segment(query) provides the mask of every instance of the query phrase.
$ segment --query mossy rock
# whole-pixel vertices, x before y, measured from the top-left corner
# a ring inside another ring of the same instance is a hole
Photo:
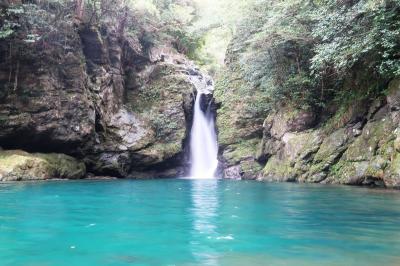
[[[400,110],[400,79],[396,79],[392,81],[391,81],[388,87],[387,92],[387,100],[388,104],[392,111],[393,110]]]
[[[400,128],[397,128],[394,132],[395,133],[394,135],[395,137],[393,145],[395,150],[398,152],[400,152]]]
[[[181,143],[177,142],[173,142],[169,143],[157,143],[149,147],[138,152],[140,154],[148,158],[149,161],[153,164],[161,163],[162,162],[172,158],[180,153],[182,149],[182,147]]]
[[[337,154],[343,151],[343,147],[349,139],[349,135],[347,134],[346,133],[344,128],[340,128],[342,129],[337,130],[324,139],[324,140],[315,156],[314,161],[317,162],[325,162],[325,161],[329,162],[337,156]]]
[[[364,161],[360,162],[354,162],[340,161],[332,170],[331,174],[334,180],[335,179],[338,183],[345,184],[356,185],[360,185],[362,184],[364,180],[369,166],[369,162]]]
[[[365,176],[372,177],[378,179],[382,179],[383,181],[384,175],[384,171],[387,166],[389,163],[389,161],[385,160],[383,157],[378,155],[371,160],[366,170],[365,175]]]
[[[215,100],[219,103],[221,103],[221,107],[218,111],[217,118],[217,126],[219,133],[218,139],[221,146],[228,146],[231,144],[237,143],[244,139],[251,139],[257,137],[261,138],[262,134],[262,127],[264,119],[267,114],[265,104],[268,102],[265,98],[265,94],[260,90],[254,88],[248,84],[238,72],[233,69],[227,69],[221,72],[217,80],[214,93]]]
[[[256,179],[261,171],[262,171],[262,167],[261,166],[258,162],[253,159],[249,159],[247,160],[241,161],[239,165],[240,165],[242,178],[243,179],[249,180]]]
[[[391,138],[393,128],[390,119],[384,119],[368,123],[363,130],[362,135],[355,140],[348,148],[344,155],[345,160],[354,162],[359,161],[370,161],[377,152],[380,147],[384,146],[384,144],[388,142],[388,138]]]
[[[337,130],[325,138],[314,157],[312,164],[308,172],[308,177],[306,177],[307,181],[312,182],[321,182],[327,177],[327,173],[329,169],[335,162],[338,158],[344,151],[347,147],[346,145],[350,138],[349,134],[346,134],[346,129],[342,128]]]
[[[287,133],[281,138],[285,145],[283,153],[286,159],[294,164],[295,161],[303,160],[307,161],[311,159],[309,157],[317,152],[322,142],[322,138],[320,132],[317,130],[308,131],[299,133]]]
[[[247,159],[251,157],[253,158],[255,157],[260,140],[256,138],[256,139],[245,140],[241,142],[234,144],[230,145],[228,149],[225,150],[223,154],[224,158],[228,161],[228,163],[232,165],[238,163],[243,160]]]
[[[395,153],[391,160],[390,165],[385,170],[385,175],[384,179],[385,181],[385,185],[388,187],[396,188],[400,188],[400,153]]]
[[[268,161],[266,165],[263,170],[263,175],[261,179],[268,181],[294,181],[296,177],[298,174],[295,169],[290,163],[288,160],[281,160],[276,157],[277,156],[272,156]]]
[[[193,85],[188,78],[187,70],[178,65],[166,62],[157,64],[148,68],[143,72],[148,72],[148,76],[143,76],[141,83],[144,84],[135,90],[128,93],[128,105],[138,118],[142,120],[148,129],[148,132],[154,132],[153,136],[148,138],[146,145],[135,151],[135,156],[139,158],[140,163],[142,167],[148,167],[172,158],[182,153],[183,147],[183,143],[187,135],[187,122],[185,110],[189,105],[191,109],[191,95],[194,89]]]
[[[294,108],[289,106],[287,107],[282,107],[276,113],[272,115],[272,118],[268,118],[270,121],[270,132],[273,137],[279,139],[286,133],[291,132],[299,132],[304,131],[312,127],[315,123],[316,116],[315,113],[309,110],[303,110]],[[266,120],[263,124],[267,123],[268,123]]]
[[[322,142],[322,138],[318,130],[311,130],[299,133],[287,133],[282,137],[283,147],[278,153],[270,158],[263,170],[263,179],[271,181],[304,181],[303,178],[299,180],[299,179],[309,168],[314,155],[318,150]]]
[[[76,179],[83,178],[86,172],[86,168],[84,164],[69,156],[62,154],[53,154],[29,153],[19,150],[9,150],[5,151],[0,151],[0,181],[40,180],[59,178],[66,179]]]

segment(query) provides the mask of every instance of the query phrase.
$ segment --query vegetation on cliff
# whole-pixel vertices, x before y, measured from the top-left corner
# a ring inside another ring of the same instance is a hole
[[[215,96],[223,104],[218,114],[218,123],[223,155],[230,175],[234,168],[239,176],[247,177],[241,162],[253,161],[250,173],[261,166],[265,168],[257,177],[264,179],[315,182],[328,182],[376,184],[398,187],[398,178],[389,167],[397,164],[391,139],[395,138],[398,109],[390,104],[397,101],[393,89],[400,74],[400,5],[398,1],[374,1],[370,0],[342,1],[331,0],[321,1],[276,1],[260,0],[248,5],[244,16],[237,25],[235,33],[228,47],[225,64],[218,76]],[[351,160],[346,162],[346,150],[357,144],[360,134],[367,138],[380,127],[379,118],[390,124],[387,128],[389,134],[377,145],[360,145],[361,150],[371,149],[373,153],[360,164]],[[244,143],[258,139],[257,152],[249,151],[242,155],[243,160],[232,159],[230,155],[246,149]],[[327,149],[328,158],[320,158],[323,149]],[[377,166],[377,157],[386,159]],[[383,151],[391,156],[379,156]]]
[[[400,5],[398,1],[375,1],[371,0],[349,1],[306,1],[302,0],[288,1],[266,1],[259,1],[250,7],[249,16],[244,18],[237,28],[237,33],[231,43],[227,61],[233,71],[240,72],[245,80],[268,96],[269,108],[283,103],[302,108],[322,108],[334,101],[340,101],[353,96],[374,96],[382,91],[389,80],[400,75],[400,46],[399,42],[400,30]],[[352,82],[356,79],[359,84]]]

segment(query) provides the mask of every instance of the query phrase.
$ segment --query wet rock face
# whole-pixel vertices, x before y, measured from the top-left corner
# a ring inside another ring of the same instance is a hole
[[[349,124],[328,134],[322,128],[312,129],[296,133],[285,133],[282,138],[277,141],[278,145],[266,147],[264,151],[272,153],[263,170],[260,179],[272,181],[290,181],[320,183],[333,183],[388,187],[398,187],[400,178],[395,172],[397,154],[394,143],[397,122],[391,118],[394,113],[388,112],[383,116],[377,111],[375,115],[365,125]]]
[[[148,177],[150,172],[158,177],[183,173],[185,156],[184,150],[192,115],[194,86],[190,81],[189,70],[194,67],[180,55],[170,54],[168,60],[150,60],[149,55],[143,53],[139,42],[131,38],[121,40],[112,26],[104,26],[100,29],[83,27],[78,29],[71,27],[65,43],[70,48],[67,52],[57,46],[24,54],[13,54],[13,59],[0,62],[0,146],[6,149],[21,149],[33,152],[55,152],[68,154],[81,159],[85,162],[88,171],[98,175],[111,175],[121,177]],[[0,54],[9,54],[7,43],[0,43]],[[11,67],[11,80],[16,82],[8,82]]]
[[[318,124],[317,117],[313,113],[285,108],[281,108],[270,113],[263,122],[263,137],[250,139],[244,134],[235,142],[222,147],[223,151],[222,156],[225,164],[225,178],[240,178],[245,179],[255,177],[259,180],[343,184],[400,188],[400,130],[399,126],[400,118],[400,89],[398,80],[394,80],[389,84],[387,97],[369,102],[362,101],[353,105],[340,117],[334,117],[324,123]],[[240,132],[246,127],[244,123],[233,126],[236,131]],[[219,127],[220,135],[224,136],[229,129],[225,127]]]
[[[289,108],[282,108],[276,112],[269,115],[269,117],[265,120],[264,125],[264,132],[266,129],[268,134],[277,139],[282,138],[285,133],[292,132],[298,132],[306,130],[313,127],[316,122],[316,116],[315,112],[311,111],[299,110],[293,110]]]
[[[24,51],[32,51],[32,53],[27,52],[23,55],[16,52],[11,52],[11,59],[0,61],[0,145],[4,148],[22,148],[35,151],[71,152],[84,144],[94,131],[95,119],[95,110],[85,85],[86,79],[84,68],[79,51],[73,52],[54,47],[52,51],[42,50],[38,52],[27,44],[21,43]],[[0,46],[0,54],[10,54],[7,44],[3,43]],[[79,47],[80,43],[75,39],[69,39],[66,45],[72,47]],[[54,54],[60,56],[59,61],[55,61]]]
[[[200,106],[201,110],[205,113],[207,113],[207,110],[209,110],[213,113],[216,114],[216,111],[218,108],[215,102],[215,100],[212,94],[211,93],[209,94],[202,94],[201,97],[200,102]]]

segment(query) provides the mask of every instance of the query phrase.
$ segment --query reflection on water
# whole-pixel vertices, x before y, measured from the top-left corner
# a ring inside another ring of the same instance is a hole
[[[217,252],[213,249],[211,241],[218,236],[216,222],[217,212],[219,205],[217,192],[218,184],[218,180],[210,180],[197,180],[192,182],[191,192],[192,198],[192,208],[193,226],[191,247],[192,249],[192,253],[197,260],[208,265],[218,265],[217,260]],[[203,245],[204,242],[210,243],[209,245]]]

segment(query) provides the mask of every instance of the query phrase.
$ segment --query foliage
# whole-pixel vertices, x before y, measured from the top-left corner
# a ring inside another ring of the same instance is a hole
[[[373,84],[375,94],[381,93],[381,86],[376,90],[377,84],[383,84],[400,75],[400,2],[396,0],[279,0],[96,0],[84,0],[84,10],[82,18],[77,18],[76,13],[77,0],[46,0],[23,4],[12,4],[0,11],[0,40],[6,40],[13,43],[21,39],[26,45],[46,47],[51,44],[68,49],[66,42],[68,30],[75,25],[100,28],[104,24],[111,25],[123,36],[132,36],[137,39],[145,50],[155,46],[170,46],[187,55],[218,78],[218,73],[222,73],[221,66],[226,62],[233,73],[234,71],[248,84],[241,86],[252,90],[237,89],[238,96],[259,94],[263,96],[244,106],[254,113],[259,113],[278,105],[292,105],[299,108],[307,109],[311,108],[318,109],[323,108],[335,99],[345,98],[356,90],[360,90],[357,94],[371,91],[369,83]],[[348,82],[348,80],[363,80],[362,82]]]
[[[22,39],[28,43],[36,43],[50,36],[54,36],[60,33],[57,37],[62,37],[64,24],[101,28],[102,25],[108,24],[120,33],[137,37],[145,48],[149,48],[155,45],[169,45],[175,47],[178,52],[194,55],[196,50],[201,44],[201,36],[194,32],[190,32],[188,28],[196,18],[196,8],[192,0],[82,0],[84,6],[81,17],[77,15],[76,6],[79,2],[75,0],[48,0],[30,4],[12,4],[0,11],[0,39],[8,39],[13,38]]]
[[[189,28],[196,19],[196,7],[191,0],[135,0],[129,5],[132,9],[134,14],[134,19],[129,30],[136,31],[138,27],[144,29],[145,33],[143,36],[143,40],[150,46],[157,44],[160,45],[171,45],[179,52],[186,54],[194,58],[196,49],[202,45],[201,36],[195,32],[191,32]]]
[[[309,59],[312,55],[313,38],[309,29],[313,22],[311,14],[312,7],[302,1],[277,2],[271,1],[261,1],[250,9],[248,18],[244,19],[239,26],[237,35],[230,48],[231,54],[228,58],[229,62],[241,69],[244,77],[252,86],[258,88],[268,99],[271,108],[276,104],[289,101],[301,108],[309,108],[314,104],[316,87],[309,71]]]
[[[400,4],[397,0],[382,1],[366,0],[356,1],[352,4],[338,6],[336,1],[331,0],[323,2],[325,3],[319,7],[319,12],[318,22],[313,30],[313,34],[319,41],[315,48],[316,54],[312,60],[312,68],[317,75],[323,75],[329,69],[339,77],[344,76],[358,64],[363,64],[365,71],[370,71],[374,74],[389,79],[400,75]]]
[[[26,43],[34,44],[39,42],[43,43],[56,42],[62,42],[65,38],[59,34],[65,26],[65,23],[71,20],[71,13],[67,10],[71,10],[71,3],[69,2],[50,1],[42,4],[43,5],[31,4],[18,4],[12,5],[2,10],[0,14],[1,19],[0,39],[11,39],[9,38],[19,39]]]
[[[232,72],[241,72],[244,78],[251,86],[265,95],[271,109],[277,105],[290,105],[304,109],[322,109],[333,100],[338,101],[354,94],[372,98],[381,93],[385,83],[400,75],[400,2],[396,0],[379,1],[371,0],[358,0],[348,1],[326,0],[315,1],[303,0],[277,1],[260,0],[249,6],[246,14],[237,27],[237,31],[230,43],[226,60]]]

